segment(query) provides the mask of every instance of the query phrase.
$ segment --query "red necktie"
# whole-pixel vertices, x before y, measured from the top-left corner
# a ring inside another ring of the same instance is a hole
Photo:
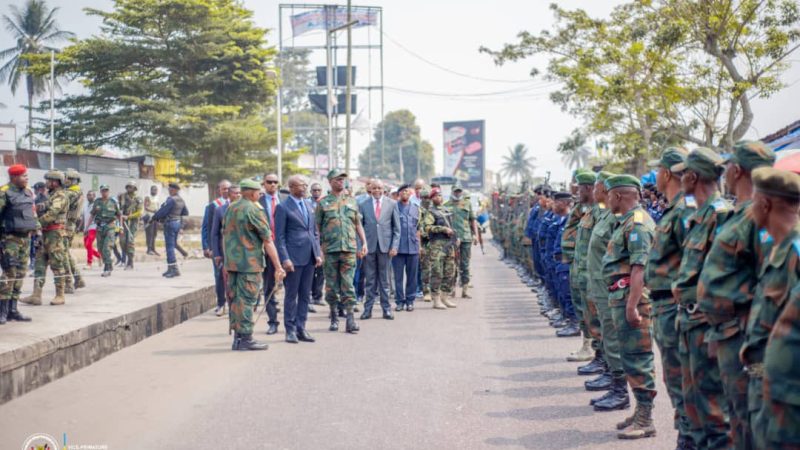
[[[381,210],[381,201],[380,199],[376,199],[376,203],[375,212],[376,219],[378,219],[380,218]]]
[[[270,196],[270,218],[271,216],[270,225],[271,231],[274,237],[275,233],[275,214],[274,216],[275,210],[275,200],[274,196]]]

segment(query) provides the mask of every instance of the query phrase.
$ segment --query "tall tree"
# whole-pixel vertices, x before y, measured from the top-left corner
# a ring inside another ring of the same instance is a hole
[[[20,81],[24,76],[27,98],[28,120],[28,141],[29,149],[33,149],[33,100],[47,91],[47,80],[46,76],[34,74],[25,70],[32,62],[27,58],[31,55],[43,54],[58,51],[52,44],[73,37],[73,33],[59,29],[55,16],[60,8],[49,8],[45,0],[27,0],[21,10],[15,5],[10,6],[11,15],[3,15],[2,19],[6,28],[14,37],[16,44],[12,47],[0,51],[0,61],[6,61],[0,69],[0,82],[8,82],[13,94],[18,89]]]
[[[418,176],[427,179],[434,175],[433,145],[421,139],[419,127],[416,122],[416,118],[409,110],[398,110],[387,113],[383,121],[379,124],[374,133],[374,138],[367,148],[359,156],[359,172],[363,175],[394,179],[401,182],[411,180]],[[384,153],[381,152],[381,140],[385,137]],[[401,180],[401,169],[403,175]]]
[[[86,88],[86,93],[68,96],[57,103],[62,116],[57,128],[59,142],[83,146],[88,149],[109,146],[136,152],[167,151],[189,170],[180,175],[190,181],[208,182],[211,187],[221,179],[251,176],[275,167],[275,130],[266,128],[265,123],[274,124],[274,112],[266,109],[274,103],[276,78],[269,68],[274,65],[275,51],[266,41],[267,31],[252,24],[252,13],[235,0],[115,0],[113,11],[87,10],[88,14],[102,18],[101,33],[65,48],[59,58],[59,71],[79,79]]]
[[[535,169],[535,162],[536,158],[529,155],[529,151],[528,147],[521,143],[517,143],[513,148],[509,148],[508,154],[503,157],[503,163],[501,171],[503,175],[512,178],[518,183],[530,180]]]

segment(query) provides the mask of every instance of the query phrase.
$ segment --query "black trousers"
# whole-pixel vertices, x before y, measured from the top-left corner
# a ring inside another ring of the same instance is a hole
[[[323,304],[323,287],[325,279],[324,274],[323,267],[322,266],[315,268],[312,283],[312,297],[313,303],[318,304]]]
[[[274,275],[274,267],[268,258],[263,275],[264,298],[269,325],[279,325],[277,309],[277,302],[275,298],[274,290],[276,285]]]

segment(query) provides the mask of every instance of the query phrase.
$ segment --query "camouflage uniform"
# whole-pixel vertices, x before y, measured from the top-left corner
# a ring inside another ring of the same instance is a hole
[[[596,302],[589,294],[588,283],[589,279],[588,266],[588,257],[589,247],[592,231],[602,214],[603,210],[599,205],[593,204],[588,212],[584,214],[578,225],[576,240],[574,262],[571,268],[570,279],[575,288],[573,292],[573,299],[581,298],[575,302],[581,304],[582,312],[581,328],[584,334],[584,338],[592,338],[592,349],[596,351],[601,347],[602,338],[601,327]]]
[[[422,284],[421,289],[426,300],[426,301],[430,301],[430,282],[431,262],[429,244],[429,240],[422,225],[423,219],[430,207],[430,201],[427,197],[427,195],[423,195],[420,205],[420,217],[421,239],[421,249],[424,253],[424,255],[420,257],[420,262],[421,280]]]
[[[325,296],[326,301],[333,310],[339,305],[344,306],[348,313],[352,313],[355,302],[354,278],[357,259],[357,224],[361,221],[356,200],[350,196],[342,195],[337,196],[331,193],[319,200],[315,215],[316,224],[320,232],[321,246],[324,254]]]
[[[36,254],[35,286],[41,288],[44,284],[46,267],[49,265],[54,274],[54,283],[56,287],[57,297],[63,295],[65,288],[67,269],[65,242],[65,228],[69,204],[65,189],[59,187],[49,191],[46,212],[38,218],[42,229],[42,244]]]
[[[725,394],[727,399],[733,442],[737,449],[750,449],[752,439],[748,426],[747,399],[748,377],[739,358],[739,352],[744,341],[744,334],[759,270],[769,250],[768,235],[764,229],[761,233],[747,212],[752,201],[748,200],[737,204],[731,217],[719,230],[705,261],[698,284],[698,309],[703,312],[711,327],[706,336],[707,341],[717,343],[716,355]]]
[[[453,252],[453,238],[447,237],[445,233],[449,226],[448,217],[450,213],[447,208],[432,205],[423,217],[423,229],[429,240],[428,257],[431,261],[430,290],[433,297],[445,292],[452,283],[455,277],[455,265],[448,262]]]
[[[653,311],[653,334],[660,351],[663,373],[663,379],[674,410],[674,426],[684,438],[690,436],[691,425],[686,415],[682,384],[681,360],[679,353],[679,340],[676,325],[678,306],[671,290],[671,283],[679,271],[682,252],[682,245],[686,234],[685,221],[694,213],[694,209],[686,207],[683,194],[679,192],[670,202],[656,226],[656,231],[646,270],[646,284],[650,291]]]
[[[83,209],[83,195],[79,184],[76,182],[65,189],[69,204],[64,240],[66,269],[69,276],[65,279],[67,291],[72,291],[73,287],[73,277],[76,287],[83,287],[83,283],[79,269],[70,251],[77,228]]]
[[[112,249],[114,245],[115,237],[115,223],[120,213],[119,206],[115,200],[111,198],[104,200],[101,198],[96,198],[92,205],[91,214],[97,225],[97,229],[96,234],[99,248],[104,264],[104,271],[109,272],[113,269]]]
[[[635,327],[631,326],[626,318],[626,304],[630,291],[630,287],[619,287],[612,291],[611,286],[630,276],[633,266],[637,265],[642,267],[646,265],[655,229],[655,225],[652,219],[642,207],[637,206],[621,216],[609,241],[606,255],[602,259],[604,280],[609,289],[608,301],[613,321],[619,339],[621,362],[628,382],[637,401],[637,406],[652,406],[656,394],[654,356],[652,349],[652,338],[651,305],[646,289],[636,308],[641,316],[641,323]]]
[[[461,242],[459,247],[458,270],[460,285],[463,287],[468,285],[470,281],[470,271],[471,247],[473,239],[471,225],[476,219],[472,206],[468,199],[462,197],[459,201],[452,198],[444,205],[451,213],[451,223],[456,235]]]
[[[591,205],[583,204],[578,203],[572,207],[560,243],[562,251],[561,259],[563,263],[569,264],[569,284],[570,296],[582,335],[585,337],[589,337],[589,331],[584,319],[585,309],[585,303],[580,288],[580,283],[585,283],[582,277],[583,273],[579,273],[578,268],[582,258],[585,258],[584,253],[576,256],[576,249],[580,223],[584,216],[591,213]],[[588,235],[585,243],[588,244]]]
[[[239,335],[251,336],[253,332],[253,311],[261,291],[262,276],[265,266],[264,244],[271,242],[272,238],[266,215],[258,203],[242,198],[228,206],[223,222],[223,233],[224,269],[228,272],[226,294],[230,302],[229,320],[231,329]]]
[[[716,192],[684,223],[688,231],[683,245],[684,249],[678,276],[672,284],[673,292],[679,305],[678,326],[683,388],[685,409],[692,428],[691,435],[698,448],[728,448],[730,444],[728,435],[729,427],[726,418],[726,406],[716,355],[711,353],[704,337],[711,327],[702,312],[697,311],[697,286],[706,256],[720,226],[726,222],[731,212],[730,204]],[[687,196],[685,202],[688,207],[697,207],[694,196]]]
[[[0,248],[2,248],[2,258],[0,262],[2,269],[2,277],[0,281],[0,312],[1,322],[5,322],[6,316],[12,321],[12,312],[16,312],[16,303],[19,299],[28,264],[30,248],[31,235],[39,226],[34,209],[34,194],[29,188],[21,189],[14,185],[9,183],[0,187],[0,226],[2,226],[2,237],[0,237]],[[30,214],[26,216],[24,211],[18,211],[22,207],[27,211],[28,202],[30,206]]]
[[[121,251],[125,253],[125,258],[128,266],[132,267],[135,254],[135,241],[139,220],[143,211],[143,199],[135,194],[132,195],[126,192],[120,195],[120,211],[122,216],[127,216],[126,220],[122,221],[122,226],[120,243]]]

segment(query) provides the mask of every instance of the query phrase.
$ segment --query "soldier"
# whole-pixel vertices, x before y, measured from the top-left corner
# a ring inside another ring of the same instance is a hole
[[[42,231],[42,242],[36,256],[37,260],[35,278],[34,291],[32,295],[22,300],[23,303],[34,305],[41,305],[41,298],[47,264],[54,273],[54,282],[56,289],[56,295],[50,303],[52,305],[64,305],[65,279],[68,275],[65,257],[64,239],[69,203],[63,187],[65,180],[64,172],[52,170],[44,174],[48,191],[48,200],[45,207],[46,211],[38,218]]]
[[[719,228],[706,258],[698,284],[698,309],[703,312],[711,328],[705,339],[717,347],[716,354],[730,417],[731,438],[736,449],[745,450],[752,448],[752,440],[749,433],[747,407],[747,394],[748,378],[739,359],[739,352],[744,341],[744,333],[754,290],[762,264],[769,250],[769,242],[762,243],[763,234],[747,211],[752,203],[753,184],[751,178],[752,171],[760,167],[770,167],[775,161],[775,153],[761,142],[744,142],[736,143],[726,165],[725,176],[726,186],[737,199],[733,213],[726,223]]]
[[[80,185],[80,175],[75,169],[68,169],[65,174],[65,192],[69,201],[69,207],[65,232],[65,259],[68,271],[68,275],[65,280],[65,293],[74,293],[75,289],[85,288],[85,283],[81,276],[77,265],[70,251],[77,228],[80,221],[83,208],[83,196]]]
[[[27,167],[21,165],[14,165],[9,167],[8,171],[10,182],[0,188],[0,248],[2,252],[0,256],[0,264],[3,272],[0,281],[0,326],[8,321],[32,321],[29,317],[23,315],[16,309],[25,276],[29,257],[31,236],[40,229],[36,216],[33,192],[27,187],[28,183]]]
[[[726,405],[716,355],[710,348],[705,336],[711,328],[704,314],[697,309],[697,285],[703,268],[703,264],[719,229],[726,222],[732,211],[731,205],[720,196],[717,181],[722,173],[722,158],[712,150],[705,148],[698,148],[691,151],[686,158],[686,162],[677,164],[670,170],[681,173],[686,206],[697,209],[685,225],[688,229],[683,245],[683,252],[679,272],[672,284],[673,294],[679,306],[678,325],[684,403],[691,427],[691,434],[696,447],[713,449],[730,447],[729,427],[725,415]]]
[[[541,211],[540,200],[542,193],[542,185],[537,185],[534,189],[534,197],[533,204],[529,211],[524,232],[524,235],[530,243],[530,256],[532,260],[533,270],[531,277],[534,287],[539,285],[541,281],[539,276],[538,263],[536,259],[537,246],[534,238],[539,225],[540,211]]]
[[[800,406],[797,384],[800,379],[800,364],[796,356],[800,339],[800,252],[800,225],[797,220],[800,209],[800,175],[787,171],[770,168],[758,168],[751,173],[755,191],[751,212],[758,228],[765,227],[772,239],[773,250],[767,263],[763,266],[754,297],[747,330],[747,342],[741,352],[751,380],[749,397],[754,400],[750,407],[754,435],[755,449],[800,448]],[[763,391],[763,405],[756,411],[759,396]],[[763,377],[763,390],[757,390]],[[763,355],[763,367],[760,360]]]
[[[602,390],[604,372],[610,374],[612,380],[610,390],[602,396],[591,400],[589,404],[594,405],[594,411],[614,411],[628,408],[630,403],[624,371],[620,355],[620,343],[610,307],[608,286],[603,276],[603,257],[606,253],[617,219],[607,204],[607,192],[606,183],[614,174],[604,171],[598,174],[593,197],[601,210],[591,234],[587,256],[588,289],[587,295],[596,306],[603,344],[596,349],[594,358],[586,365],[577,368],[578,375],[590,375],[597,374],[601,376],[584,383],[586,390]]]
[[[144,198],[144,209],[145,213],[144,218],[145,231],[146,237],[147,255],[161,256],[155,249],[155,241],[157,230],[157,222],[152,218],[159,208],[158,203],[158,188],[155,184],[150,187],[150,195]]]
[[[670,201],[657,225],[653,245],[649,257],[645,279],[650,292],[653,311],[653,336],[660,350],[664,382],[674,410],[674,427],[678,430],[677,449],[691,449],[695,446],[690,433],[691,428],[686,414],[682,389],[682,377],[676,323],[678,308],[676,300],[672,295],[671,284],[678,272],[683,251],[682,247],[686,232],[685,223],[695,210],[686,207],[680,181],[681,173],[672,171],[672,167],[685,161],[688,151],[683,148],[670,147],[663,151],[660,159],[651,161],[650,165],[658,168],[656,179],[656,189]]]
[[[608,302],[620,345],[620,355],[624,372],[633,392],[636,403],[634,414],[617,425],[617,429],[623,430],[632,425],[632,429],[619,432],[618,439],[636,439],[655,436],[656,432],[652,418],[653,401],[656,395],[654,356],[652,349],[651,305],[644,284],[644,273],[655,229],[655,223],[639,203],[641,184],[637,178],[629,175],[619,175],[607,179],[608,203],[612,213],[619,216],[616,226],[609,242],[607,252],[603,259],[603,276],[609,291]]]
[[[588,309],[586,259],[591,232],[599,210],[595,209],[593,191],[596,180],[596,173],[589,171],[585,171],[577,174],[575,178],[577,187],[578,203],[571,212],[570,220],[579,213],[581,214],[576,225],[575,243],[572,249],[572,262],[569,273],[571,297],[576,311],[580,331],[583,336],[582,346],[576,351],[567,356],[567,361],[587,361],[592,359],[592,348],[598,348],[598,344],[594,342],[589,330],[590,324],[590,315]],[[562,239],[562,246],[565,252],[564,260],[569,260],[569,242]],[[606,386],[610,387],[611,380],[609,375],[605,380]],[[595,325],[599,328],[599,322]]]
[[[430,190],[424,186],[418,192],[420,203],[421,230],[420,233],[421,242],[420,249],[420,277],[421,285],[420,289],[423,294],[423,302],[431,302],[432,300],[430,289],[430,281],[431,261],[429,257],[429,240],[422,226],[422,220],[430,207]]]
[[[443,206],[443,198],[438,187],[430,190],[431,207],[427,209],[423,218],[423,229],[429,240],[427,258],[431,260],[430,290],[434,309],[442,310],[456,307],[443,289],[447,289],[455,275],[454,268],[447,260],[455,242],[457,246],[457,235],[451,226],[449,218],[450,214],[449,210]]]
[[[577,312],[572,300],[570,286],[570,264],[566,263],[562,252],[563,236],[566,231],[566,225],[568,224],[573,198],[572,194],[567,192],[560,192],[555,195],[555,211],[559,218],[557,231],[552,241],[554,273],[556,278],[556,287],[563,314],[562,323],[553,325],[557,328],[562,328],[555,333],[559,337],[571,337],[580,335]]]
[[[180,276],[175,253],[177,245],[178,235],[182,226],[182,218],[189,215],[185,202],[179,194],[180,190],[180,185],[176,183],[170,183],[168,186],[170,196],[160,208],[153,217],[153,220],[163,222],[168,268],[166,272],[161,275],[167,278],[171,278]]]
[[[363,258],[367,251],[366,245],[362,244],[361,251],[357,247],[357,236],[363,244],[366,239],[355,199],[345,194],[344,190],[347,173],[333,168],[327,176],[332,192],[320,200],[315,215],[316,224],[318,228],[324,257],[325,287],[325,297],[330,309],[330,331],[338,331],[337,306],[342,305],[346,311],[346,332],[354,334],[360,331],[354,317],[355,293],[353,283],[357,258]]]
[[[477,228],[476,218],[470,201],[463,196],[464,192],[462,186],[457,182],[453,189],[450,199],[445,205],[451,211],[451,224],[460,243],[456,251],[457,255],[458,272],[462,293],[461,297],[467,299],[471,298],[468,292],[470,279],[470,270],[471,246],[478,243],[477,238],[472,239],[478,233]]]
[[[93,202],[90,221],[96,224],[96,232],[98,247],[102,256],[104,267],[101,277],[106,277],[110,276],[113,269],[112,248],[116,239],[115,232],[116,222],[120,216],[120,209],[118,203],[110,197],[110,189],[108,185],[101,185],[100,188],[101,197]]]
[[[282,268],[272,238],[266,215],[259,203],[260,185],[255,180],[247,179],[240,183],[242,198],[229,205],[223,220],[223,234],[224,267],[227,272],[227,286],[226,293],[230,301],[230,328],[235,334],[232,346],[233,351],[266,350],[269,346],[252,339],[254,325],[252,317],[261,289],[265,258],[269,258],[274,268],[276,283],[280,283],[285,276],[285,272]]]
[[[126,185],[126,192],[119,195],[120,219],[122,227],[120,235],[120,246],[126,262],[125,270],[131,270],[134,268],[135,244],[135,240],[138,227],[138,223],[143,211],[143,203],[142,198],[137,195],[138,187],[134,181],[129,181]]]

